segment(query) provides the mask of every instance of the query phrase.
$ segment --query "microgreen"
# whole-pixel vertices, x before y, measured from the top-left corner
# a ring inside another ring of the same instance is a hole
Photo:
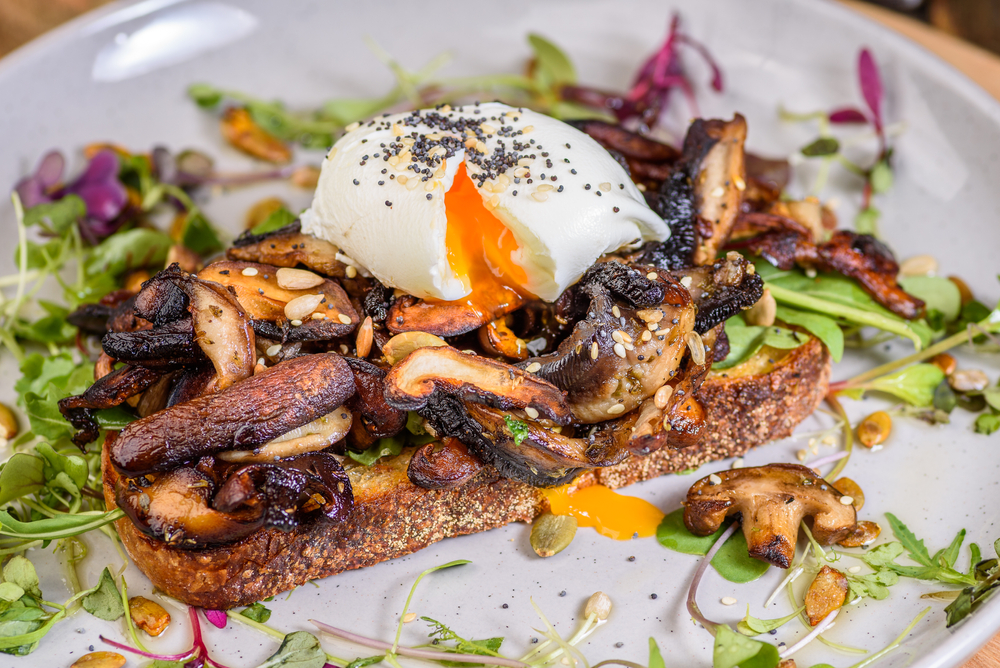
[[[125,607],[122,602],[122,598],[109,569],[105,568],[102,573],[96,590],[82,599],[83,608],[94,616],[107,621],[115,621],[121,618],[125,613]]]
[[[156,654],[131,647],[125,644],[100,636],[103,642],[117,649],[158,661],[171,662],[182,662],[186,667],[195,668],[200,668],[206,664],[214,668],[227,668],[209,656],[208,649],[203,638],[202,631],[196,608],[189,606],[188,611],[193,633],[193,643],[191,648],[185,652],[173,655]]]
[[[257,668],[322,668],[326,663],[326,655],[315,636],[302,630],[288,634],[283,640],[277,651]]]
[[[443,651],[469,655],[480,655],[500,657],[499,650],[505,638],[497,637],[479,640],[468,640],[460,636],[445,624],[425,616],[420,619],[427,622],[431,629],[428,635],[432,641],[434,648]],[[448,662],[442,661],[443,666],[460,667],[474,665],[464,662]],[[449,645],[444,643],[454,643]]]
[[[508,430],[513,437],[515,444],[519,446],[530,433],[528,425],[524,422],[515,418],[508,414],[504,414],[504,420]]]
[[[718,544],[719,537],[726,531],[725,525],[709,536],[696,536],[687,529],[683,521],[683,509],[678,509],[666,515],[658,527],[656,536],[659,543],[666,548],[682,553],[702,556],[707,554],[716,545],[711,565],[722,577],[731,582],[744,583],[756,580],[768,570],[769,564],[749,556],[746,540],[741,531],[730,536],[724,544]]]
[[[773,645],[752,639],[735,632],[726,625],[719,625],[716,630],[713,651],[713,668],[775,668],[780,660],[777,648]]]
[[[238,613],[241,615],[255,622],[263,624],[267,622],[271,616],[271,610],[265,607],[261,602],[256,602]]]
[[[953,626],[967,617],[974,611],[995,591],[1000,588],[1000,538],[994,544],[994,550],[997,554],[997,558],[980,562],[975,557],[970,573],[975,579],[975,583],[959,592],[955,600],[945,608],[947,615],[947,627]]]
[[[379,439],[373,446],[361,452],[347,451],[348,456],[355,461],[366,466],[371,466],[383,457],[388,457],[398,455],[405,444],[405,439],[401,436],[385,438]]]
[[[748,636],[753,636],[767,633],[780,627],[793,620],[804,610],[804,606],[784,617],[769,620],[754,618],[749,612],[749,606],[748,604],[746,616],[737,625],[737,631],[742,634]]]

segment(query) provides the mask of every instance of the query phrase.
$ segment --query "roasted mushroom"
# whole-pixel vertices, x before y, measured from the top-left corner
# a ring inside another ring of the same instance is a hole
[[[227,450],[252,450],[290,431],[329,413],[355,393],[352,371],[341,357],[330,352],[300,357],[277,365],[221,391],[178,404],[128,425],[110,447],[110,460],[122,475],[133,476],[171,469],[182,463]]]
[[[296,221],[278,230],[260,235],[253,235],[249,230],[236,239],[226,253],[228,259],[263,263],[283,267],[294,267],[302,265],[329,277],[342,277],[347,275],[347,265],[338,259],[339,249],[334,245],[311,235],[302,234],[300,221]]]
[[[851,498],[843,495],[828,482],[815,475],[812,469],[799,465],[781,463],[758,467],[728,470],[707,476],[693,485],[687,494],[684,513],[685,526],[695,535],[706,536],[716,531],[727,516],[739,514],[750,555],[779,567],[788,568],[794,555],[800,522],[807,517],[813,518],[812,534],[821,545],[833,544],[848,535],[856,526],[856,512]]]
[[[441,490],[454,489],[462,485],[482,470],[484,466],[480,460],[469,452],[468,448],[459,439],[447,437],[439,441],[425,444],[417,449],[413,454],[408,465],[407,474],[412,483],[423,488]]]
[[[98,379],[80,395],[66,397],[58,402],[59,411],[78,431],[73,437],[73,442],[83,450],[88,443],[95,441],[99,435],[99,428],[94,415],[94,410],[110,408],[124,403],[127,399],[144,391],[160,378],[162,371],[131,365],[127,365]]]
[[[486,298],[485,301],[496,305],[491,309],[482,309],[469,303],[455,302],[433,303],[410,296],[401,297],[395,300],[389,308],[385,323],[391,333],[421,331],[444,337],[458,336],[474,330],[521,307],[526,302],[521,296],[509,289],[503,289],[503,293]]]
[[[293,429],[252,451],[242,450],[232,450],[219,453],[218,458],[224,461],[235,462],[271,463],[278,460],[320,451],[342,440],[352,428],[353,418],[351,411],[342,406],[313,421]]]
[[[694,329],[697,333],[704,334],[714,327],[740,312],[755,305],[763,294],[763,280],[755,272],[753,265],[738,253],[731,251],[724,258],[717,260],[713,264],[671,272],[688,290],[698,309]]]
[[[405,427],[407,419],[407,411],[393,407],[386,400],[384,390],[387,371],[365,360],[349,357],[344,359],[351,368],[354,378],[356,392],[346,405],[358,415],[351,429],[354,446],[366,449],[375,443],[378,439],[395,436]]]
[[[101,342],[104,353],[116,360],[152,368],[175,368],[188,365],[207,362],[205,355],[195,340],[193,321],[189,318],[183,318],[148,329],[122,332],[110,332],[104,335]]]

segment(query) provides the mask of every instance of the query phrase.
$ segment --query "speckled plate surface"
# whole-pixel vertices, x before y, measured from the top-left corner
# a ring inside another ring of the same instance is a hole
[[[369,34],[413,69],[445,50],[456,55],[446,72],[468,74],[516,70],[528,55],[524,34],[538,30],[567,49],[588,83],[623,89],[641,59],[661,42],[671,9],[680,10],[689,33],[708,44],[726,74],[725,94],[698,91],[702,114],[729,115],[738,109],[749,119],[751,149],[765,155],[787,155],[813,137],[810,130],[778,122],[777,105],[808,111],[858,101],[853,65],[859,48],[870,46],[883,66],[889,118],[907,126],[897,143],[898,184],[882,202],[884,234],[902,257],[929,252],[937,256],[944,274],[960,273],[985,302],[997,302],[1000,241],[1000,106],[956,71],[900,37],[828,3],[786,0],[662,2],[658,1],[556,0],[541,3],[391,2],[369,3],[147,0],[110,6],[57,30],[0,62],[0,184],[13,184],[52,146],[71,152],[94,140],[110,140],[140,151],[159,143],[175,149],[193,146],[217,156],[223,168],[246,169],[249,162],[222,143],[213,119],[185,99],[185,86],[200,80],[306,106],[334,96],[377,94],[391,86],[390,74],[363,45]],[[592,662],[613,658],[647,663],[647,638],[655,637],[669,666],[710,666],[711,637],[691,623],[681,600],[698,561],[663,549],[652,539],[616,543],[583,528],[571,548],[551,560],[540,560],[529,550],[527,526],[518,524],[484,534],[449,540],[409,557],[305,586],[273,602],[272,625],[282,630],[311,629],[310,617],[373,636],[389,638],[412,579],[425,568],[462,557],[473,564],[427,578],[411,609],[446,622],[468,637],[506,636],[510,656],[528,647],[540,624],[528,600],[532,598],[563,633],[573,633],[588,595],[603,589],[615,602],[612,617],[582,648]],[[972,434],[967,416],[957,411],[953,424],[939,428],[902,420],[883,451],[857,453],[846,471],[867,491],[866,516],[876,520],[893,511],[936,550],[963,527],[985,550],[1000,534],[1000,439]],[[887,645],[923,607],[933,608],[902,647],[879,666],[957,667],[1000,628],[1000,596],[955,630],[944,630],[943,603],[918,598],[935,587],[900,583],[887,600],[848,608],[828,638],[872,651]],[[81,613],[57,626],[34,654],[22,659],[0,655],[0,666],[67,666],[103,634],[122,639],[123,628]],[[759,606],[784,575],[774,569],[753,585],[733,586],[710,574],[699,598],[711,618],[735,623],[749,605],[756,616],[774,617],[789,612],[784,600],[765,612]],[[230,666],[255,666],[276,649],[275,641],[247,629],[206,630],[217,659]],[[270,185],[217,197],[206,205],[214,220],[235,231],[249,202],[277,193],[296,206],[308,204],[309,195]],[[674,476],[628,489],[668,510],[677,507],[693,477]],[[106,539],[94,536],[80,576],[89,584],[108,563],[121,563]],[[66,592],[58,562],[50,553],[35,551],[48,599],[62,600]],[[901,346],[853,354],[833,372],[837,380],[906,350]],[[745,459],[749,465],[792,460],[804,442],[791,440],[756,449]],[[815,644],[796,656],[801,667],[823,662],[846,667],[861,659]],[[181,620],[150,646],[166,652],[188,647],[190,630]],[[826,195],[838,198],[842,219],[850,221],[857,183],[835,181]],[[13,216],[9,202],[0,205],[0,222],[8,238],[1,260],[4,274],[12,270]],[[16,371],[6,355],[0,366],[2,400],[9,400]],[[402,642],[417,643],[426,638],[422,622],[406,625]],[[805,631],[791,623],[771,639],[791,643]],[[882,404],[875,399],[847,404],[855,418]],[[130,593],[148,593],[149,584],[130,567]],[[1000,366],[995,358],[967,360],[997,378]],[[326,643],[329,652],[349,658],[370,653]],[[823,428],[831,419],[819,413],[801,431]],[[699,476],[731,465],[721,462],[699,470]],[[738,598],[734,607],[720,605],[723,596]],[[707,74],[695,66],[696,80],[706,83]],[[299,159],[318,163],[315,152]]]

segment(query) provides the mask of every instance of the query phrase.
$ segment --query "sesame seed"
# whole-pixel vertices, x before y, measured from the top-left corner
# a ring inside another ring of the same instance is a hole
[[[357,275],[357,270],[355,267],[348,265],[345,272],[347,278],[355,278]]]
[[[426,199],[428,200],[432,200],[433,199],[433,195],[429,193],[426,195]]]
[[[725,190],[722,186],[718,186],[711,191],[710,196],[715,197],[721,197],[725,194]]]
[[[723,605],[730,606],[734,605],[738,602],[736,598],[727,596],[728,597],[723,597],[720,601]]]
[[[651,272],[647,273],[646,278],[650,280],[655,280],[659,277],[658,276],[655,272]]]
[[[621,318],[621,313],[619,308],[616,304],[612,307],[612,311],[613,315],[617,318]]]
[[[276,344],[269,347],[265,352],[267,357],[274,357],[280,352],[282,348],[282,344]]]
[[[360,122],[356,121],[355,121],[345,127],[345,131],[347,132],[351,132],[359,128],[360,126]]]
[[[606,192],[610,192],[611,190],[611,184],[608,182],[603,182],[598,186],[602,191]]]
[[[681,278],[680,282],[683,287],[688,288],[692,285],[693,280],[691,276],[686,276]]]
[[[861,571],[861,567],[859,566],[853,566],[849,568],[848,567],[848,571],[853,574]]]
[[[584,189],[589,191],[590,189],[591,191],[591,184],[587,183],[589,184],[585,184]]]
[[[292,326],[297,327],[302,325],[302,321],[297,319],[293,320],[291,320],[290,323]]]
[[[607,409],[607,413],[610,415],[616,415],[624,412],[626,407],[622,404],[615,404]]]
[[[591,350],[591,355],[592,359],[597,359],[599,354],[599,347],[596,341],[592,343]]]
[[[613,207],[613,212],[616,213],[618,213],[620,210],[620,208],[616,206]]]
[[[538,411],[532,407],[529,406],[524,409],[525,414],[532,419],[538,419],[539,415]]]
[[[385,204],[387,207],[391,207],[392,206],[392,202],[386,199]]]
[[[734,180],[734,184],[739,191],[744,191],[746,188],[746,184],[744,180],[737,176]]]
[[[642,341],[650,341],[652,337],[652,335],[650,331],[647,330],[642,332],[641,337],[640,337]]]
[[[534,373],[541,369],[541,364],[537,362],[533,362],[527,366],[525,370],[530,373]]]
[[[571,174],[575,175],[577,174],[577,170],[576,169],[572,169],[570,170]]]
[[[326,318],[326,314],[320,312],[315,312],[311,316],[313,320],[325,320]]]
[[[251,277],[255,276],[259,273],[257,269],[253,267],[248,267],[244,269],[241,272],[243,276]]]
[[[840,497],[840,503],[846,506],[853,505],[854,501],[853,497],[849,496],[844,496]]]
[[[537,201],[542,202],[547,200],[548,196],[546,192],[540,192],[536,191],[531,195],[533,199]]]
[[[626,357],[626,351],[624,345],[620,343],[616,343],[614,346],[614,351],[619,357],[624,358]]]
[[[358,186],[360,183],[358,179],[354,179],[353,182],[354,185]]]
[[[713,473],[708,478],[710,485],[718,485],[722,483],[721,477]]]

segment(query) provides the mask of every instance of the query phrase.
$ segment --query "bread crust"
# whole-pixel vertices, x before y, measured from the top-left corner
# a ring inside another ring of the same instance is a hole
[[[157,588],[191,605],[212,609],[225,609],[252,603],[316,579],[409,554],[448,537],[488,530],[516,521],[529,521],[549,507],[543,492],[524,483],[503,479],[490,467],[456,490],[430,490],[414,486],[405,475],[410,454],[406,452],[390,460],[370,467],[354,466],[348,470],[356,496],[353,515],[343,523],[299,527],[287,534],[275,529],[261,530],[232,545],[191,551],[171,548],[140,533],[127,517],[115,523],[127,552]],[[681,450],[662,450],[645,457],[633,457],[619,465],[582,474],[572,485],[579,488],[599,483],[616,488],[669,473],[697,467],[711,461],[744,454],[753,446],[790,435],[795,426],[814,410],[826,394],[830,373],[830,355],[817,339],[813,339],[783,357],[767,374],[741,377],[709,377],[700,393],[707,412],[706,436],[699,445]],[[104,493],[109,509],[115,507],[114,490],[117,474],[104,453]]]

